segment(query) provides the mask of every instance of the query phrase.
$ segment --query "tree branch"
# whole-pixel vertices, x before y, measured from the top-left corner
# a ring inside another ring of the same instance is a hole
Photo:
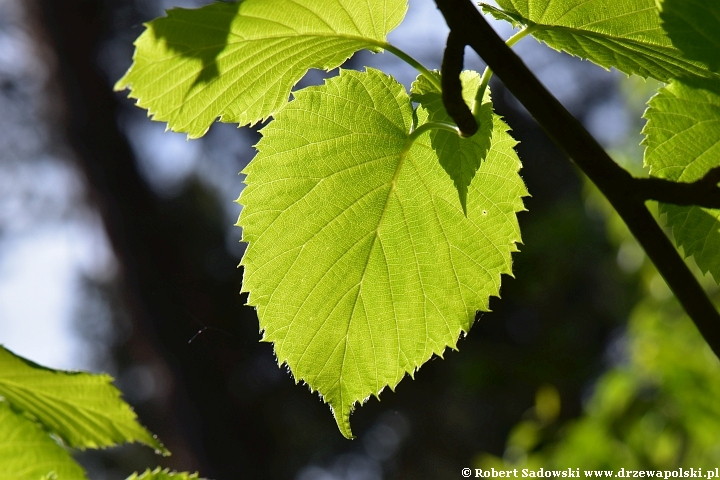
[[[462,42],[472,47],[498,76],[511,93],[517,98],[556,144],[571,158],[609,200],[643,248],[716,355],[720,357],[720,316],[700,285],[648,210],[644,203],[645,198],[637,192],[640,184],[647,195],[663,190],[669,191],[667,184],[675,182],[638,181],[614,162],[592,136],[585,129],[539,81],[516,54],[498,36],[470,0],[435,0],[453,34],[458,36]],[[667,199],[674,195],[664,194]],[[671,187],[678,190],[686,187]],[[714,179],[715,171],[708,183]]]
[[[643,200],[655,200],[676,205],[697,206],[720,209],[720,189],[717,185],[720,181],[720,167],[715,167],[707,172],[703,178],[691,183],[675,182],[653,177],[647,178],[635,178],[636,188],[636,195]]]

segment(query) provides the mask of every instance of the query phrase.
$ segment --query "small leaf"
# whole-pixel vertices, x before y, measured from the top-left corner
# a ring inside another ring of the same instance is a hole
[[[433,130],[430,134],[432,146],[438,156],[441,165],[453,181],[458,193],[463,212],[467,213],[467,190],[482,162],[485,158],[489,150],[493,131],[493,112],[489,89],[487,86],[479,116],[478,131],[471,137],[465,138],[444,130]],[[451,122],[452,120],[444,108],[441,93],[426,77],[420,75],[413,84],[411,88],[412,100],[421,104],[430,114],[429,121],[436,122]],[[480,77],[476,72],[464,71],[460,77],[463,87],[463,99],[471,109],[480,83]]]
[[[148,469],[141,474],[135,473],[126,479],[129,480],[203,480],[198,475],[198,473],[180,472],[172,472],[168,469],[161,469],[158,467],[154,470]]]
[[[80,372],[68,372],[45,368],[16,355],[0,345],[0,395],[16,409],[32,416],[48,430],[62,439],[68,446],[76,448],[90,448],[107,447],[126,442],[140,442],[169,454],[157,440],[137,422],[136,416],[129,405],[120,398],[120,392],[112,384],[112,377],[104,374],[99,375]]]
[[[189,137],[201,137],[219,116],[220,121],[245,125],[267,119],[286,103],[292,87],[311,68],[330,70],[340,65],[355,52],[362,49],[381,51],[386,35],[402,21],[407,7],[407,0],[370,0],[361,2],[344,0],[245,0],[237,3],[214,3],[199,9],[171,9],[166,18],[160,18],[146,24],[147,30],[137,39],[133,64],[124,77],[117,82],[115,89],[131,88],[130,97],[138,99],[137,105],[148,109],[154,120],[165,121],[173,131],[188,132]]]
[[[304,88],[263,130],[256,157],[245,170],[247,185],[239,200],[244,206],[238,222],[248,246],[242,261],[244,267],[243,290],[250,292],[248,304],[256,306],[264,341],[273,342],[279,364],[288,364],[297,381],[304,381],[330,405],[342,434],[351,438],[349,417],[356,403],[378,394],[388,385],[393,390],[406,373],[412,374],[428,359],[456,346],[459,335],[470,330],[477,310],[488,310],[489,297],[499,293],[501,273],[511,274],[512,254],[521,238],[515,213],[524,209],[521,197],[528,194],[518,172],[521,165],[513,149],[516,142],[506,133],[507,127],[495,115],[490,151],[468,189],[467,218],[458,204],[456,190],[441,167],[427,132],[407,149],[413,114],[410,98],[402,85],[375,69],[365,73],[341,70],[340,76],[326,81],[325,86]],[[430,115],[426,109],[416,112],[422,124]]]
[[[720,13],[720,3],[716,0],[661,0],[660,4],[662,24],[674,46],[683,52],[688,58],[705,63],[710,69],[716,73],[720,71]]]
[[[499,19],[507,20],[517,25],[531,26],[533,36],[551,47],[589,60],[607,69],[613,67],[625,73],[667,81],[674,77],[687,76],[713,77],[701,62],[690,60],[674,46],[660,25],[659,11],[655,0],[497,0],[501,10],[483,3],[483,10]]]
[[[21,413],[12,409],[8,402],[0,400],[0,478],[18,480],[37,480],[41,478],[53,478],[59,480],[77,480],[87,478],[82,468],[75,462],[67,451],[57,443],[35,422]]]
[[[650,168],[651,175],[679,182],[693,182],[699,180],[711,169],[720,165],[720,83],[696,80],[675,80],[650,100],[645,116],[648,121],[643,131],[646,136],[645,162]],[[716,281],[720,281],[720,210],[712,209],[661,204],[660,211],[667,214],[667,223],[672,229],[676,244],[683,247],[686,256],[693,256],[703,272],[710,272]]]

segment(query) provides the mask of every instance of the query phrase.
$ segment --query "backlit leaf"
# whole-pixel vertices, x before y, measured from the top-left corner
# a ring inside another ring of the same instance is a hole
[[[124,77],[117,82],[116,89],[131,88],[130,97],[138,99],[138,105],[148,110],[155,120],[167,122],[171,130],[186,132],[191,137],[201,137],[216,119],[241,125],[250,124],[266,119],[286,103],[292,87],[311,68],[330,70],[340,65],[355,52],[362,49],[379,51],[384,47],[386,35],[403,19],[407,7],[406,0],[244,0],[237,3],[214,3],[199,9],[172,9],[167,16],[148,23],[146,31],[137,39],[133,65]]]
[[[705,63],[715,73],[720,72],[720,4],[717,0],[662,0],[660,3],[662,24],[673,44],[689,58]]]
[[[135,473],[126,479],[128,480],[202,480],[197,473],[179,472],[174,472],[167,469],[161,469],[158,467],[154,470],[148,469],[141,474]]]
[[[652,98],[645,116],[648,122],[643,132],[646,136],[645,164],[651,167],[652,176],[683,182],[691,182],[701,179],[711,168],[720,166],[720,88],[717,83],[703,81],[675,80]],[[709,271],[716,281],[720,281],[720,210],[712,209],[661,204],[661,212],[666,213],[668,225],[672,227],[673,235],[678,246],[682,246],[687,257],[692,255],[703,272]]]
[[[477,171],[488,152],[493,132],[493,111],[488,87],[485,93],[485,97],[478,116],[478,130],[471,138],[464,138],[445,130],[434,130],[430,133],[431,143],[439,158],[439,162],[452,179],[458,192],[461,205],[466,212],[467,191]],[[412,100],[422,104],[428,111],[430,115],[429,120],[435,122],[452,122],[443,105],[441,93],[426,77],[421,75],[411,86]],[[464,71],[461,75],[461,80],[463,87],[463,98],[471,109],[474,101],[474,97],[480,85],[480,77],[476,72]]]
[[[256,306],[264,341],[274,342],[278,363],[288,365],[296,379],[317,390],[331,407],[342,434],[351,437],[349,418],[355,404],[396,385],[407,373],[412,374],[433,355],[442,355],[447,346],[454,348],[461,333],[470,330],[477,310],[488,310],[489,297],[499,293],[501,273],[511,274],[512,254],[521,238],[515,213],[524,209],[521,198],[528,193],[518,173],[521,165],[513,149],[516,142],[506,133],[507,126],[495,115],[489,152],[468,189],[467,218],[462,212],[453,183],[443,171],[427,132],[407,149],[413,121],[412,104],[403,86],[377,70],[363,72],[345,71],[322,86],[303,89],[263,130],[256,157],[245,170],[247,186],[238,201],[245,206],[238,222],[248,246],[242,261],[244,269],[243,290],[250,292],[248,304]],[[438,112],[420,106],[416,116],[421,124]]]
[[[0,478],[18,480],[37,480],[41,478],[54,478],[58,480],[78,480],[87,478],[84,471],[72,458],[70,454],[50,437],[38,424],[18,411],[12,409],[8,402],[0,400]]]
[[[112,384],[112,378],[108,375],[54,370],[40,366],[18,356],[0,346],[0,395],[16,409],[34,417],[49,431],[63,440],[68,446],[78,448],[91,448],[106,447],[127,442],[140,442],[163,451],[162,444],[138,423],[134,412],[120,397],[120,392]]]
[[[556,50],[563,51],[589,60],[607,69],[613,67],[628,74],[634,74],[666,81],[674,77],[689,76],[707,77],[712,75],[701,62],[690,60],[674,46],[661,26],[656,0],[499,0],[497,2],[504,11],[488,5],[483,5],[483,9],[497,18],[512,21],[517,25],[532,26],[532,35]]]

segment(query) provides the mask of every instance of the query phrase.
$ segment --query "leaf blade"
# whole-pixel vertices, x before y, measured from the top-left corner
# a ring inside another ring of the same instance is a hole
[[[465,138],[444,130],[434,130],[430,132],[431,144],[438,155],[440,164],[453,181],[456,188],[463,211],[467,213],[467,191],[476,173],[489,150],[494,126],[492,104],[488,87],[485,92],[483,101],[476,119],[478,123],[478,130],[471,138]],[[444,106],[441,92],[424,76],[420,75],[413,84],[411,88],[411,97],[426,108],[429,113],[429,121],[453,123]],[[462,95],[467,105],[471,108],[480,84],[480,76],[475,72],[463,71],[460,76],[463,87]]]
[[[711,169],[720,165],[720,145],[717,140],[720,136],[720,85],[715,82],[692,80],[675,80],[661,90],[651,100],[644,116],[648,121],[643,131],[645,135],[645,164],[650,167],[651,175],[675,181],[692,182],[700,179]],[[703,273],[710,272],[716,281],[720,282],[720,210],[705,208],[660,204],[660,212],[667,214],[667,224],[671,227],[676,244],[683,247],[686,256],[693,256]]]
[[[700,62],[688,59],[681,51],[674,47],[661,25],[658,8],[654,0],[632,0],[621,2],[609,2],[597,0],[535,0],[531,1],[511,0],[499,0],[498,3],[503,10],[483,4],[483,10],[500,19],[531,27],[533,36],[554,49],[587,59],[607,69],[614,67],[625,73],[667,81],[673,78],[690,76],[709,77],[715,76]]]
[[[8,401],[0,400],[0,478],[10,478],[20,480],[36,480],[53,472],[58,480],[74,480],[87,478],[82,468],[72,458],[68,452],[59,445],[37,424],[30,419],[12,409]]]
[[[113,446],[120,443],[137,441],[167,453],[159,441],[139,424],[131,407],[120,398],[120,393],[111,383],[113,378],[104,374],[97,375],[80,372],[69,372],[54,370],[40,366],[18,356],[0,345],[0,395],[14,407],[36,418],[43,426],[63,440],[68,446],[76,448],[93,448]]]
[[[137,39],[133,65],[115,85],[116,90],[131,88],[130,96],[156,120],[167,122],[170,130],[187,132],[190,138],[202,136],[215,120],[245,125],[265,120],[286,103],[292,87],[310,68],[334,69],[360,49],[381,50],[388,32],[401,22],[407,6],[405,0],[372,0],[368,2],[352,2],[345,0],[244,0],[237,3],[214,3],[195,10],[171,9],[167,16],[148,23],[146,31]]]
[[[141,474],[135,473],[128,477],[127,480],[174,480],[172,479],[181,480],[205,480],[199,477],[198,473],[180,472],[171,471],[168,469],[162,469],[158,467],[153,470],[147,469]]]
[[[433,355],[455,347],[460,333],[469,330],[477,310],[487,309],[490,295],[498,295],[501,273],[511,273],[511,255],[520,239],[515,213],[523,209],[521,197],[527,193],[517,172],[521,166],[512,149],[515,143],[505,132],[508,128],[494,116],[494,146],[469,189],[467,218],[457,204],[457,191],[440,166],[428,134],[423,135],[402,158],[412,123],[412,106],[403,86],[380,72],[370,69],[365,73],[345,71],[322,86],[302,90],[264,130],[256,157],[246,169],[246,187],[238,201],[245,205],[238,222],[248,247],[241,263],[244,267],[243,291],[249,291],[248,304],[256,306],[264,341],[273,341],[279,364],[287,363],[297,381],[304,381],[330,404],[342,434],[351,437],[349,418],[355,404],[398,384],[407,372],[411,374]],[[419,111],[421,121],[428,121],[429,112]]]

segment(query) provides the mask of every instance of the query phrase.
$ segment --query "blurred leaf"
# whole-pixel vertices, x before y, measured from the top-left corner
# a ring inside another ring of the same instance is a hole
[[[21,413],[12,409],[8,402],[0,400],[0,478],[18,480],[37,480],[41,478],[63,480],[77,480],[87,478],[83,470],[72,458],[68,452],[51,438],[38,424]]]
[[[68,446],[78,448],[93,448],[113,446],[120,443],[137,441],[167,453],[163,446],[144,428],[139,424],[131,407],[120,398],[120,392],[112,384],[112,378],[108,375],[54,370],[40,366],[14,354],[0,345],[0,395],[16,409],[34,417],[50,432],[62,439]]]
[[[543,423],[548,423],[554,421],[559,416],[561,408],[561,399],[558,391],[553,385],[545,385],[540,387],[536,393],[535,408],[536,417]]]
[[[135,473],[126,479],[129,480],[203,480],[198,475],[198,473],[178,472],[172,472],[168,469],[161,470],[159,466],[154,470],[148,469],[141,474]]]

